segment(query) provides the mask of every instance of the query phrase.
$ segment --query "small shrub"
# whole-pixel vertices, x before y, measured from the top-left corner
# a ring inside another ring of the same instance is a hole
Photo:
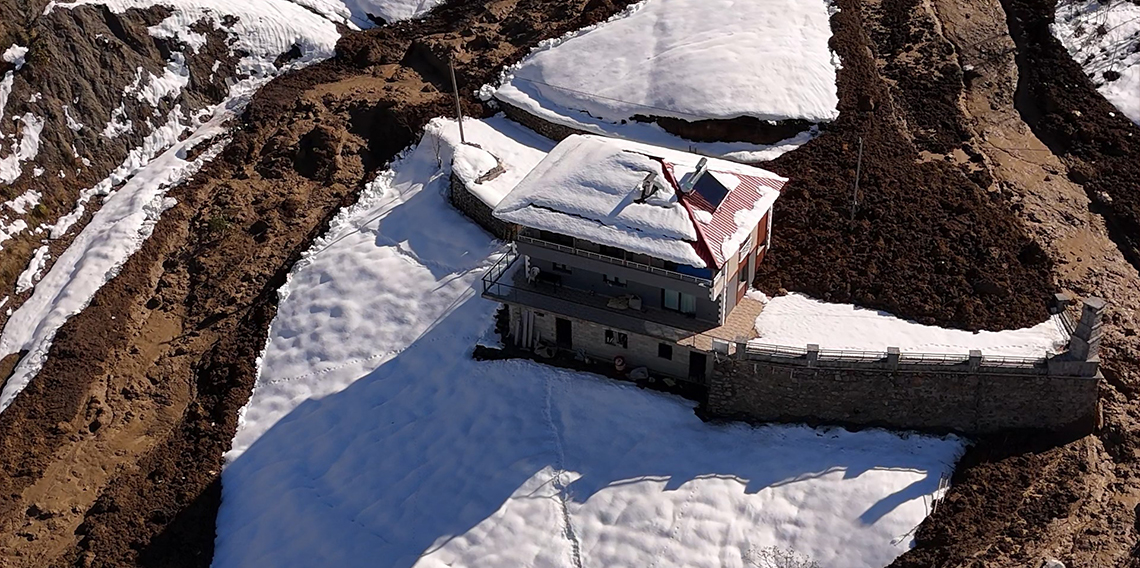
[[[213,234],[219,234],[227,231],[230,227],[230,220],[224,216],[220,215],[214,215],[207,222],[208,231]]]
[[[744,556],[747,565],[752,568],[821,568],[818,563],[806,556],[801,554],[790,548],[781,548],[774,546],[769,546],[760,549],[750,548]]]

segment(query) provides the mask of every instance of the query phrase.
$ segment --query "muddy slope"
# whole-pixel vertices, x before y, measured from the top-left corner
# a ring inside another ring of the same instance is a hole
[[[339,208],[353,201],[369,175],[410,142],[428,118],[452,113],[453,102],[444,88],[441,54],[452,48],[469,112],[481,112],[470,92],[542,39],[595,23],[624,6],[626,2],[502,0],[495,2],[451,2],[423,20],[345,37],[337,58],[272,82],[254,98],[226,151],[186,185],[170,190],[178,205],[164,214],[153,235],[83,312],[70,320],[58,334],[44,370],[0,417],[0,471],[11,473],[0,478],[0,551],[8,566],[208,566],[212,555],[220,463],[236,428],[237,411],[247,400],[254,380],[255,362],[276,307],[276,292],[292,265]]]
[[[1039,566],[1048,558],[1060,559],[1069,567],[1135,566],[1138,562],[1140,483],[1138,432],[1140,428],[1140,275],[1130,261],[1133,243],[1120,235],[1121,212],[1106,206],[1094,188],[1115,187],[1108,181],[1095,182],[1086,174],[1091,163],[1107,181],[1128,174],[1131,164],[1140,164],[1140,151],[1124,148],[1126,156],[1112,156],[1119,148],[1105,142],[1109,154],[1095,154],[1084,143],[1110,131],[1126,139],[1140,133],[1133,125],[1112,120],[1105,102],[1095,91],[1048,32],[1053,3],[1016,0],[930,0],[944,34],[952,42],[961,65],[972,69],[961,102],[969,134],[984,158],[981,162],[1004,193],[1010,193],[1017,212],[1054,263],[1054,275],[1060,287],[1078,296],[1098,295],[1110,301],[1103,337],[1103,428],[1095,434],[1072,441],[1013,435],[981,440],[969,450],[957,469],[948,496],[916,532],[916,547],[895,561],[897,567],[958,566]],[[1054,140],[1058,123],[1072,125],[1075,139]],[[1080,159],[1066,149],[1082,147]]]
[[[967,156],[976,151],[968,145],[957,101],[962,86],[961,73],[948,44],[935,38],[932,21],[916,0],[841,1],[832,22],[834,47],[844,62],[838,74],[840,118],[819,138],[766,166],[791,178],[775,208],[778,229],[770,254],[757,273],[757,286],[771,293],[783,288],[835,302],[850,302],[921,321],[969,329],[1003,329],[1033,325],[1046,318],[1046,298],[1054,291],[1049,261],[989,179]],[[864,146],[858,205],[852,218],[852,204],[860,137]]]

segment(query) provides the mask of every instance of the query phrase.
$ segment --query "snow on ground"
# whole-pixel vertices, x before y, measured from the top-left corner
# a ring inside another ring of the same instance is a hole
[[[34,190],[27,190],[26,192],[2,205],[19,214],[24,214],[40,203],[42,196],[41,192]]]
[[[420,144],[375,183],[356,205],[344,212],[289,276],[262,360],[257,385],[243,415],[223,475],[223,498],[217,521],[215,568],[258,566],[693,566],[755,566],[765,546],[789,547],[825,566],[883,566],[909,547],[911,530],[927,513],[931,499],[963,447],[960,439],[780,426],[711,425],[699,421],[688,401],[588,375],[521,361],[477,362],[470,358],[471,348],[489,330],[497,304],[478,297],[479,276],[500,254],[501,246],[446,204],[447,159],[457,137],[453,122],[435,121]]]
[[[1030,328],[993,332],[989,331],[973,332],[924,325],[898,318],[886,312],[862,308],[849,304],[828,303],[795,293],[768,299],[758,292],[751,292],[751,296],[767,303],[755,323],[759,336],[754,342],[796,347],[817,344],[822,348],[885,352],[887,347],[897,347],[903,352],[964,355],[974,349],[981,350],[984,355],[1022,357],[1044,357],[1047,351],[1060,352],[1067,343],[1067,335],[1059,321],[1053,318]]]
[[[605,23],[541,45],[518,65],[507,70],[498,89],[485,88],[483,92],[548,120],[593,133],[608,134],[678,148],[693,146],[702,153],[731,156],[740,159],[770,159],[811,139],[808,132],[770,148],[749,144],[696,144],[670,135],[654,125],[631,121],[635,115],[671,117],[689,121],[747,116],[763,120],[803,119],[809,122],[827,122],[837,117],[836,55],[827,48],[831,35],[828,6],[824,0],[767,0],[747,3],[730,0],[644,0]]]
[[[271,76],[277,72],[273,62],[276,57],[296,46],[301,50],[301,58],[290,63],[290,67],[301,66],[332,56],[339,35],[333,22],[295,3],[284,0],[134,0],[78,0],[70,3],[49,2],[43,13],[89,4],[103,5],[113,12],[120,13],[133,8],[143,9],[158,4],[172,8],[171,14],[161,22],[148,29],[151,36],[167,39],[177,39],[195,51],[205,45],[205,36],[193,30],[192,26],[201,20],[211,21],[214,27],[229,32],[234,40],[228,46],[233,52],[244,54],[238,63],[238,74],[258,79]],[[180,78],[182,72],[178,64],[182,54],[172,57],[173,70],[168,69],[162,77],[149,77],[150,94],[170,94],[181,90],[188,78]],[[227,15],[238,19],[230,27],[225,24]],[[146,92],[141,92],[140,100],[146,97]]]
[[[464,133],[470,133],[469,140],[477,141],[478,146],[466,145],[459,146],[454,150],[453,171],[465,184],[469,191],[493,209],[547,154],[556,145],[551,141],[499,115],[486,120],[464,120]],[[504,171],[496,175],[489,175],[497,165]],[[485,174],[489,178],[479,182]]]
[[[1140,6],[1128,0],[1069,0],[1058,3],[1052,33],[1065,47],[1076,62],[1081,65],[1103,96],[1135,123],[1140,124]]]

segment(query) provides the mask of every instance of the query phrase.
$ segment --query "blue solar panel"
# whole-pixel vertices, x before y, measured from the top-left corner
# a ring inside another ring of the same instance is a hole
[[[714,207],[718,207],[730,191],[724,186],[712,175],[707,173],[699,178],[693,189]]]

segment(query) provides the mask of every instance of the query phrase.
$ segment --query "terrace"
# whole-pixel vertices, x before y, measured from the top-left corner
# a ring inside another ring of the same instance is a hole
[[[483,276],[483,297],[502,302],[520,304],[539,310],[568,315],[605,326],[668,340],[706,352],[713,350],[714,341],[730,344],[755,337],[754,322],[763,306],[760,302],[746,298],[732,311],[724,324],[703,321],[678,312],[643,307],[639,309],[623,308],[621,301],[613,297],[563,286],[559,284],[540,280],[528,281],[523,271],[518,269],[520,256],[513,248]]]

